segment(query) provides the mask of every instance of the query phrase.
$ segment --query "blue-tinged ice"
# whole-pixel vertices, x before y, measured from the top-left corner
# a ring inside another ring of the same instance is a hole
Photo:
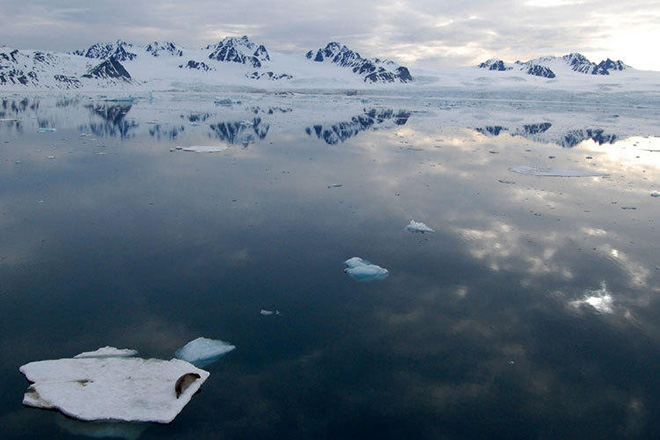
[[[436,231],[429,227],[424,223],[411,220],[411,222],[407,225],[405,229],[411,232],[416,233],[427,233],[425,232],[432,233]]]
[[[357,257],[352,257],[344,262],[347,267],[344,271],[357,281],[368,281],[383,280],[389,276],[389,271],[377,265],[372,264],[370,261]]]
[[[189,342],[175,352],[176,358],[186,361],[200,368],[216,362],[218,359],[236,348],[236,347],[226,342],[220,340],[216,340],[200,337]]]

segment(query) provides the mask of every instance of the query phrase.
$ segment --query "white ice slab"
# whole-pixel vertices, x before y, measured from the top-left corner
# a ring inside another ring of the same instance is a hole
[[[188,152],[205,153],[209,153],[222,152],[227,150],[229,148],[226,146],[187,146],[183,147],[175,147],[179,150]]]
[[[174,353],[176,357],[191,363],[199,367],[203,367],[216,361],[223,356],[236,348],[236,347],[226,342],[220,340],[216,340],[200,337],[189,342]]]
[[[521,166],[510,167],[510,171],[521,174],[539,176],[564,177],[583,177],[606,176],[606,174],[583,170],[562,169],[556,168],[551,168],[532,166]]]
[[[347,266],[347,268],[343,270],[350,275],[350,276],[358,281],[368,281],[383,280],[389,276],[389,271],[368,261],[358,257],[352,257],[344,262]]]
[[[407,230],[414,233],[425,233],[427,232],[432,233],[436,231],[429,227],[425,224],[421,222],[417,222],[413,220],[411,220],[411,222],[404,228]]]
[[[56,409],[68,416],[85,421],[112,420],[169,423],[177,416],[209,376],[208,372],[200,369],[187,362],[178,359],[166,360],[120,356],[118,357],[102,357],[72,358],[32,362],[20,367],[21,371],[31,383],[22,402],[28,406],[49,409]],[[199,376],[177,396],[175,387],[180,378],[188,374],[194,374]]]
[[[130,357],[135,356],[138,354],[137,350],[129,349],[118,349],[114,347],[106,346],[90,352],[83,352],[73,357],[76,358],[95,358],[118,357]]]

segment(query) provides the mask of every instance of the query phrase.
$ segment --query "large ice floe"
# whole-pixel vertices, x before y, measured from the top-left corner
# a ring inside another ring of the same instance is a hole
[[[389,276],[389,271],[377,265],[372,264],[370,261],[357,257],[352,257],[344,262],[347,267],[344,271],[357,281],[368,281],[383,280]]]
[[[515,166],[510,168],[510,171],[520,174],[539,176],[562,177],[591,177],[606,176],[606,174],[584,170],[563,169],[555,168],[550,168],[534,166]]]
[[[179,359],[165,360],[133,357],[136,352],[132,350],[119,350],[112,347],[105,347],[93,352],[86,352],[72,358],[31,362],[19,368],[31,384],[24,395],[23,404],[36,408],[55,409],[70,417],[85,421],[117,421],[171,423],[209,376],[208,372],[198,368],[188,362]]]
[[[429,227],[424,223],[411,220],[411,222],[404,228],[408,231],[415,233],[432,233],[436,231]]]
[[[179,359],[189,362],[198,367],[204,367],[213,363],[223,356],[236,348],[235,346],[223,341],[200,337],[189,342],[175,352],[175,356]]]

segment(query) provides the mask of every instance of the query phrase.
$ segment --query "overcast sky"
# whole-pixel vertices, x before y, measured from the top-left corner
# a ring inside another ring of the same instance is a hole
[[[224,37],[247,35],[272,51],[303,52],[323,46],[331,41],[338,41],[368,57],[390,58],[406,65],[473,65],[492,57],[502,58],[506,61],[526,60],[545,55],[561,55],[578,51],[596,63],[605,58],[620,59],[635,68],[660,71],[660,52],[657,47],[660,36],[660,0],[319,0],[255,0],[241,1],[185,0],[0,0],[0,44],[22,49],[69,51],[86,47],[93,43],[122,39],[140,45],[156,40],[169,40],[190,48],[198,48],[218,41]]]

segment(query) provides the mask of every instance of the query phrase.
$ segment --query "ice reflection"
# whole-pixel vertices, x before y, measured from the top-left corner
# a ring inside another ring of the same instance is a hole
[[[81,127],[81,132],[87,128],[95,135],[101,137],[115,137],[126,138],[132,136],[131,131],[140,125],[135,121],[128,121],[125,119],[132,107],[132,104],[118,104],[99,103],[95,104],[90,104],[85,106],[92,115],[99,116],[104,120],[100,123],[96,122],[90,122],[87,127]]]
[[[210,137],[214,137],[230,144],[240,144],[245,147],[254,142],[258,139],[261,140],[265,139],[268,133],[271,124],[263,123],[262,118],[256,117],[251,120],[232,122],[222,122],[210,124]]]
[[[305,131],[309,136],[315,135],[318,139],[321,139],[330,145],[334,145],[338,143],[343,142],[364,131],[375,128],[386,122],[391,121],[395,125],[405,125],[411,113],[403,110],[397,111],[390,109],[370,109],[359,115],[354,116],[348,121],[335,123],[329,126],[325,126],[320,124],[316,124],[311,127],[306,128]]]

